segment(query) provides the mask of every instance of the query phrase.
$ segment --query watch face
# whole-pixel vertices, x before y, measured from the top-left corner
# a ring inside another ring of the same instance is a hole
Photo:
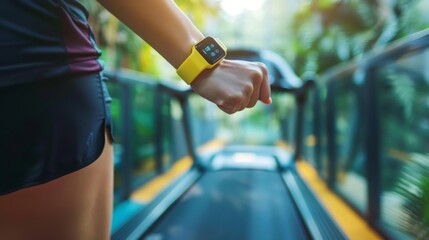
[[[226,55],[225,51],[214,38],[210,37],[207,37],[197,44],[195,47],[197,50],[205,59],[209,64],[214,64]]]

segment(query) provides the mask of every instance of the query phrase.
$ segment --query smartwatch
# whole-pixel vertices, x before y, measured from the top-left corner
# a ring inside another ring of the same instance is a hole
[[[199,74],[206,69],[212,68],[218,64],[221,60],[225,58],[226,54],[226,48],[224,44],[217,39],[209,36],[205,38],[196,44],[192,48],[191,53],[177,69],[177,73],[189,86]]]

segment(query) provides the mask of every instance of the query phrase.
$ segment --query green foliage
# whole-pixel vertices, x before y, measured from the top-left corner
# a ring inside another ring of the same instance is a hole
[[[103,50],[103,54],[108,56],[109,58],[104,57],[107,66],[111,68],[125,68],[139,71],[151,74],[155,76],[160,77],[165,61],[156,53],[142,39],[126,26],[119,21],[100,5],[96,1],[90,0],[80,0],[88,9],[90,13],[90,22],[97,37],[98,46]],[[209,0],[178,0],[176,2],[190,17],[195,24],[200,28],[204,26],[206,18],[211,15],[216,14],[219,8],[217,2]]]
[[[392,68],[388,68],[384,73],[387,79],[392,87],[392,92],[404,110],[404,116],[409,120],[412,116],[413,104],[416,97],[416,85],[412,77],[408,74],[399,72]]]
[[[402,170],[398,181],[396,185],[395,192],[404,199],[403,207],[401,205],[402,212],[401,219],[395,219],[399,227],[404,231],[408,233],[417,239],[429,239],[429,198],[429,154],[424,155],[422,154],[413,154],[411,158],[411,162],[405,165]]]
[[[429,9],[429,2],[422,0],[400,0],[396,1],[378,0],[352,0],[344,1],[322,0],[313,0],[310,4],[304,5],[296,14],[292,25],[294,48],[296,58],[294,63],[296,72],[301,75],[307,72],[318,73],[342,62],[357,57],[374,48],[383,46],[397,39],[429,27],[429,19],[423,9]]]
[[[204,28],[205,23],[208,16],[213,16],[217,14],[219,10],[219,3],[215,1],[209,0],[177,0],[175,1],[182,10],[191,18],[193,22],[197,27],[201,29]]]
[[[423,209],[423,216],[424,222],[428,227],[429,225],[429,177],[423,180],[422,180],[423,198],[423,204],[424,202]]]

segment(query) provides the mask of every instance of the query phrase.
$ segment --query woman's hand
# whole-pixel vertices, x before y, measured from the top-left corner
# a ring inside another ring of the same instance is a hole
[[[233,60],[227,60],[225,59],[214,68],[203,71],[191,84],[192,89],[197,93],[208,100],[216,104],[220,109],[229,114],[232,114],[245,108],[250,108],[254,106],[258,100],[266,104],[271,104],[271,93],[266,66],[262,63]]]

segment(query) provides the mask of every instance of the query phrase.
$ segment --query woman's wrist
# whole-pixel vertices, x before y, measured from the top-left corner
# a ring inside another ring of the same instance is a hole
[[[173,53],[169,54],[171,56],[166,57],[166,58],[175,69],[178,69],[179,67],[186,59],[191,53],[193,46],[203,39],[205,37],[201,34],[195,34],[195,33],[190,36],[186,37],[179,41],[181,42],[177,44],[178,48]]]

